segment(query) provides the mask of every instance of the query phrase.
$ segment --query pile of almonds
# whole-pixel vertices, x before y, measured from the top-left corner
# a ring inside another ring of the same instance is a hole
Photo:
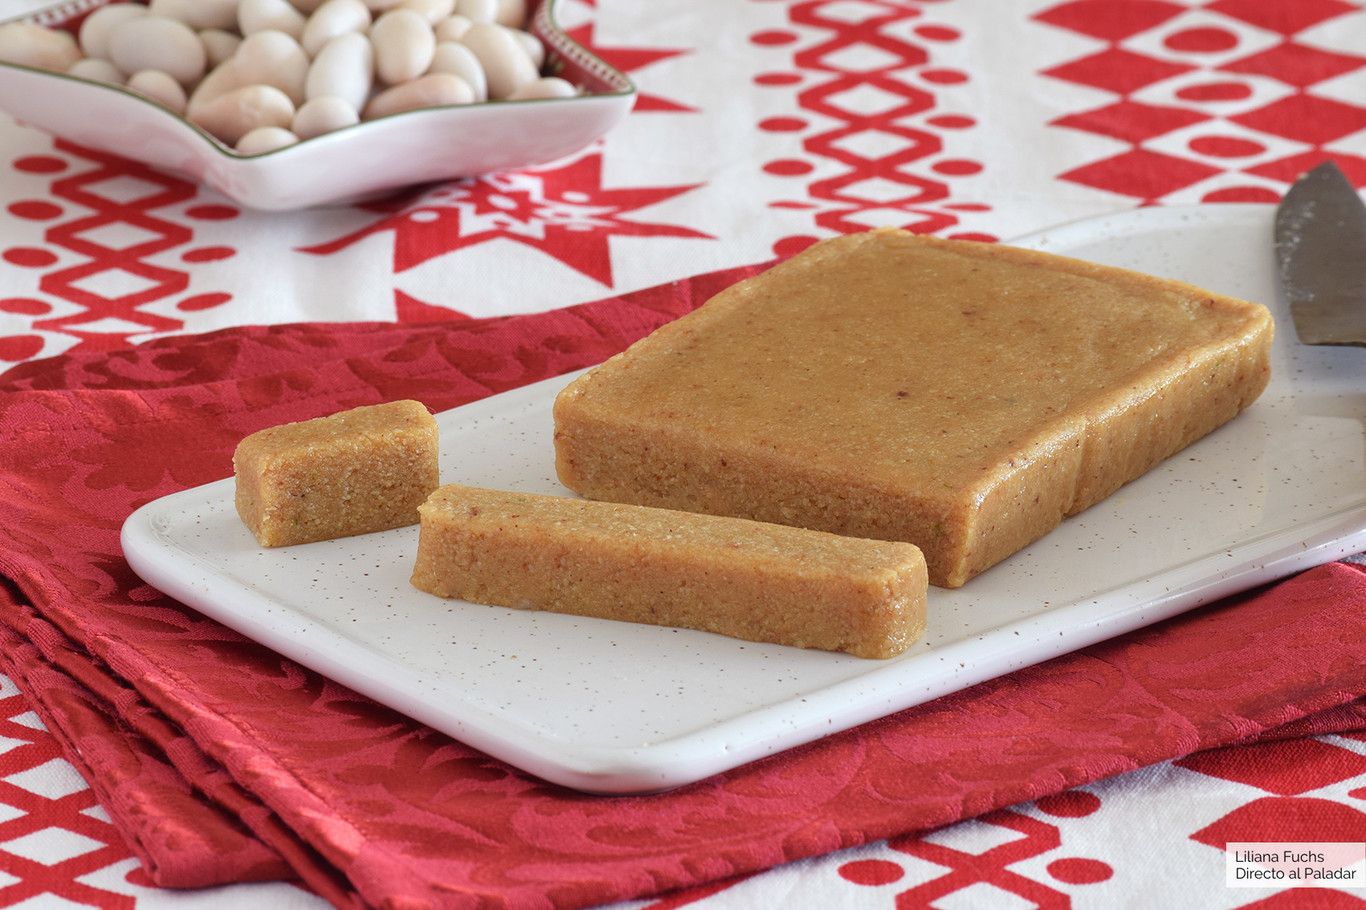
[[[529,0],[151,0],[147,3],[113,3],[92,11],[75,34],[20,21],[0,26],[0,60],[128,87],[183,115],[241,155],[259,154],[369,119],[416,108],[505,100],[574,96],[577,88],[559,77],[540,75],[546,51],[538,38],[523,30]]]

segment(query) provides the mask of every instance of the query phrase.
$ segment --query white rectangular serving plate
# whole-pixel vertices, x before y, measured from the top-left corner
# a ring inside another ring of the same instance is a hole
[[[683,785],[1177,614],[1198,605],[1366,548],[1366,349],[1300,346],[1272,273],[1270,205],[1219,205],[1181,208],[1147,208],[1064,226],[1022,239],[1016,244],[1178,279],[1271,306],[1278,322],[1271,386],[1238,418],[958,590],[930,589],[928,632],[907,654],[885,661],[739,641],[706,633],[469,604],[430,596],[409,585],[417,527],[287,548],[261,549],[235,515],[231,478],[155,500],[131,515],[123,529],[124,553],[137,574],[164,592],[298,662],[533,775],[571,788],[602,793],[648,792]],[[443,482],[564,495],[553,466],[551,403],[570,377],[559,377],[440,414]]]

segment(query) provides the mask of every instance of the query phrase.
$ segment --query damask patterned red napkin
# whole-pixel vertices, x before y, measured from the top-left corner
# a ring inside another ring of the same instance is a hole
[[[136,578],[122,557],[117,538],[124,518],[150,499],[231,474],[231,451],[242,436],[261,427],[408,396],[440,410],[597,362],[757,268],[717,273],[577,307],[534,315],[423,326],[324,324],[228,330],[105,353],[75,354],[20,366],[0,379],[0,667],[24,689],[158,884],[185,887],[294,876],[339,906],[574,908],[654,894],[753,872],[798,858],[944,824],[1204,748],[1283,736],[1366,729],[1366,572],[1336,563],[669,793],[623,797],[590,797],[543,783],[320,677],[165,597]]]

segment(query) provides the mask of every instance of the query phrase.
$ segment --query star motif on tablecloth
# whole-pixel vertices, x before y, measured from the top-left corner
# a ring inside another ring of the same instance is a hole
[[[345,249],[367,237],[387,231],[394,232],[394,272],[402,272],[436,258],[495,239],[514,240],[540,251],[608,287],[613,286],[609,240],[615,236],[667,236],[711,239],[709,235],[685,226],[632,220],[623,216],[692,190],[695,186],[608,188],[601,184],[601,153],[594,152],[558,165],[443,184],[420,195],[368,206],[388,215],[367,228],[303,251],[323,255]]]
[[[604,47],[596,45],[594,23],[590,22],[577,28],[565,31],[567,35],[577,43],[591,50],[594,54],[624,73],[631,74],[653,63],[691,52],[683,49],[640,48],[636,47]],[[637,113],[654,111],[695,112],[694,108],[658,95],[639,90],[632,110]]]

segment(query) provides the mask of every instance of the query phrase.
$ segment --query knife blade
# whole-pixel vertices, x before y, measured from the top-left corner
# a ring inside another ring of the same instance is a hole
[[[1274,225],[1274,245],[1281,288],[1289,302],[1296,333],[1303,344],[1366,345],[1366,206],[1351,183],[1333,161],[1327,161],[1302,175],[1284,196],[1277,209]]]

